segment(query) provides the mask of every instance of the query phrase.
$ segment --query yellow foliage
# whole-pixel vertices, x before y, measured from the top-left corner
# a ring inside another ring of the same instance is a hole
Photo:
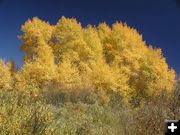
[[[40,86],[43,82],[50,81],[55,78],[56,72],[56,65],[54,63],[54,55],[53,55],[51,47],[47,45],[44,41],[39,41],[39,45],[36,50],[37,53],[34,59],[30,62],[26,62],[23,67],[22,70],[22,75],[25,79],[26,81],[30,81],[35,82]]]
[[[139,78],[137,82],[137,89],[139,89],[141,93],[142,89],[147,95],[157,95],[161,93],[161,91],[166,90],[164,91],[170,92],[172,91],[174,83],[175,75],[174,71],[172,69],[168,69],[168,66],[164,57],[163,57],[160,49],[153,49],[151,46],[150,48],[149,46],[148,51],[142,60],[141,65],[139,72]]]
[[[49,23],[43,21],[36,17],[35,16],[32,20],[28,20],[23,26],[22,24],[22,29],[23,35],[19,38],[23,41],[23,45],[21,46],[21,50],[25,52],[26,54],[24,60],[26,62],[31,61],[33,59],[34,55],[35,52],[36,54],[36,48],[38,47],[39,43],[38,43],[40,38],[42,40],[47,44],[51,38],[52,32],[54,28],[53,26],[49,25]]]
[[[81,54],[84,54],[84,58],[86,57],[86,59],[83,59],[84,61],[88,62],[88,60],[98,62],[98,61],[103,59],[103,51],[101,43],[99,38],[98,35],[96,28],[93,28],[93,27],[89,25],[88,27],[84,29],[84,40],[86,43],[85,47],[83,48],[81,48]]]
[[[63,59],[65,57],[70,55],[72,56],[68,59],[71,59],[71,61],[79,61],[79,53],[78,53],[84,44],[85,44],[83,40],[83,34],[81,25],[74,19],[67,19],[64,17],[62,17],[58,22],[55,27],[55,29],[53,32],[52,38],[51,39],[52,43],[51,43],[52,45],[57,63]]]
[[[72,88],[76,85],[80,88],[87,83],[95,89],[104,91],[107,93],[111,91],[119,92],[124,98],[128,100],[132,97],[140,96],[145,98],[151,96],[158,95],[162,90],[170,92],[173,87],[175,76],[175,74],[173,70],[169,68],[160,50],[148,47],[140,34],[135,29],[130,27],[125,24],[117,22],[110,27],[107,24],[103,23],[96,27],[89,25],[84,28],[81,25],[76,19],[71,19],[62,17],[55,26],[52,26],[48,23],[36,18],[27,21],[22,27],[23,34],[21,37],[24,43],[21,48],[25,53],[25,63],[20,74],[22,82],[35,82],[40,85],[47,81],[55,80],[65,87]]]
[[[59,65],[57,69],[57,81],[61,86],[66,88],[67,89],[72,89],[74,86],[74,88],[78,86],[79,87],[80,87],[81,79],[79,73],[79,72],[76,66],[71,63],[70,60],[67,59],[65,60],[61,63]]]
[[[3,62],[4,61],[0,59],[0,89],[11,89],[12,85],[12,82],[11,71],[10,67]]]
[[[91,63],[100,59],[102,59],[102,46],[95,27],[94,29],[92,26],[88,26],[88,27],[83,29],[81,26],[80,22],[79,24],[75,19],[68,19],[64,17],[62,17],[58,22],[56,26],[52,36],[52,40],[51,45],[54,51],[54,53],[57,63],[63,61],[63,59],[68,59],[72,62],[74,63],[80,68],[82,63],[82,65],[87,64],[87,66],[90,66]]]
[[[112,68],[116,67],[126,76],[128,77],[128,85],[136,96],[138,95],[144,97],[151,96],[159,94],[163,90],[167,91],[171,91],[173,87],[175,76],[175,74],[173,70],[168,69],[168,66],[160,50],[154,49],[152,47],[148,47],[143,40],[141,35],[134,29],[127,26],[127,24],[117,23],[113,24],[111,29],[105,23],[99,25],[98,30],[100,39],[103,44],[105,60]]]
[[[121,96],[124,97],[124,101],[127,100],[129,100],[132,92],[128,85],[128,77],[123,74],[119,69],[115,68],[113,68],[103,62],[99,62],[99,63],[93,65],[92,70],[93,71],[88,74],[89,75],[91,82],[93,85],[94,89],[101,91],[103,91],[108,94],[109,93],[113,92],[117,92],[120,93]]]

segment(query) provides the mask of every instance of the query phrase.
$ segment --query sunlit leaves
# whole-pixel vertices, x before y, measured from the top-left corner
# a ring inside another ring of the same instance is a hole
[[[23,44],[21,48],[25,53],[25,62],[23,66],[22,71],[18,73],[16,86],[20,85],[20,86],[24,85],[28,82],[36,83],[38,86],[42,86],[46,82],[54,81],[60,84],[60,86],[65,86],[72,89],[76,83],[78,87],[73,89],[80,89],[86,84],[89,84],[89,87],[98,91],[102,91],[106,93],[105,95],[108,100],[109,96],[107,93],[112,91],[120,93],[123,98],[128,102],[131,98],[138,97],[145,98],[157,95],[162,91],[166,91],[171,92],[174,82],[175,75],[174,71],[169,68],[163,55],[160,49],[155,49],[147,45],[138,31],[130,27],[126,24],[117,22],[110,27],[105,23],[99,24],[98,27],[89,25],[86,27],[82,27],[80,23],[76,19],[61,17],[55,26],[53,26],[35,17],[31,20],[28,20],[22,27],[23,33],[21,37]]]
[[[10,65],[5,64],[5,62],[4,61],[0,59],[0,89],[11,89],[12,85],[12,80],[13,82],[11,74],[11,69]]]

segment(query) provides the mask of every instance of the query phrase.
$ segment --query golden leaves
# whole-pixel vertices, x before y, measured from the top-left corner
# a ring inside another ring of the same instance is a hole
[[[0,88],[3,89],[11,89],[12,85],[12,80],[13,82],[11,75],[11,71],[10,67],[3,62],[4,61],[0,59]]]
[[[97,27],[89,25],[87,27],[83,28],[77,20],[73,18],[71,19],[62,17],[55,26],[53,26],[35,17],[31,20],[28,20],[22,27],[23,34],[21,37],[23,44],[21,48],[25,53],[25,62],[21,71],[16,79],[19,84],[22,83],[19,87],[21,87],[29,82],[37,83],[40,87],[45,81],[54,81],[59,83],[64,86],[72,88],[76,85],[80,88],[80,85],[85,85],[84,80],[94,88],[92,89],[100,89],[104,91],[119,91],[123,97],[129,99],[134,96],[148,97],[149,96],[158,95],[162,90],[171,91],[173,87],[175,76],[175,74],[173,70],[169,68],[164,57],[160,49],[153,49],[152,47],[148,47],[140,34],[135,29],[130,27],[125,24],[117,22],[110,27],[104,23],[101,24]],[[0,75],[5,78],[0,80],[0,87],[2,83],[5,86],[10,79],[8,68],[5,66],[0,68]]]

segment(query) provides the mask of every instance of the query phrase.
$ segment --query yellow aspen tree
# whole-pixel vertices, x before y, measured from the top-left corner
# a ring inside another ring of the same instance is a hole
[[[102,45],[104,58],[107,64],[113,63],[112,62],[114,58],[113,51],[112,53],[113,49],[112,44],[111,46],[109,39],[110,41],[110,37],[112,33],[112,32],[111,28],[105,23],[101,23],[97,28],[98,34]]]
[[[63,62],[60,63],[57,68],[57,81],[60,85],[60,86],[65,88],[68,89],[73,89],[80,88],[81,84],[81,80],[82,81],[77,67],[69,60],[68,59],[64,59]]]
[[[121,97],[122,95],[124,102],[126,99],[126,104],[128,100],[129,100],[131,92],[127,82],[128,82],[128,78],[122,74],[120,70],[117,68],[112,68],[108,65],[103,62],[99,62],[99,63],[93,65],[92,68],[92,72],[89,73],[89,76],[93,85],[94,89],[98,90],[103,91],[107,94],[113,92],[117,92],[121,93]],[[108,99],[108,94],[107,97],[103,97],[107,99]]]
[[[153,93],[159,93],[163,90],[168,91],[172,91],[173,83],[174,83],[175,75],[174,71],[168,67],[164,57],[162,55],[161,51],[147,46],[143,40],[142,37],[135,29],[131,28],[126,24],[120,23],[116,23],[112,25],[112,28],[108,27],[105,23],[98,25],[99,36],[103,45],[104,54],[106,62],[113,68],[117,68],[123,73],[125,77],[129,78],[128,83],[129,86],[133,92],[132,96],[137,95],[135,96],[140,96],[144,97],[156,95]]]
[[[54,63],[54,55],[53,55],[51,47],[44,42],[43,40],[39,39],[38,46],[36,49],[36,51],[34,59],[30,62],[26,62],[23,67],[22,70],[22,75],[27,81],[28,82],[32,82],[30,81],[37,83],[40,87],[41,85],[41,84],[45,82],[50,81],[55,78],[56,72],[56,65]]]
[[[49,81],[55,78],[59,83],[65,86],[70,87],[74,86],[74,84],[78,84],[84,80],[89,81],[88,83],[93,85],[94,88],[98,90],[120,92],[123,97],[128,100],[132,97],[137,96],[141,96],[144,98],[150,96],[157,95],[163,90],[170,92],[172,89],[174,82],[175,75],[174,70],[169,68],[164,57],[159,49],[153,49],[152,47],[148,47],[140,34],[135,29],[130,27],[125,24],[117,22],[110,27],[107,24],[103,23],[97,27],[89,25],[84,28],[81,25],[76,19],[62,17],[55,26],[52,26],[48,23],[36,18],[27,21],[22,27],[23,34],[21,37],[23,44],[20,49],[25,52],[25,60],[24,65],[20,74],[21,76],[19,80],[30,82],[36,82],[39,86],[44,82]]]
[[[70,19],[63,17],[58,21],[58,22],[56,25],[52,35],[51,42],[54,53],[55,59],[56,59],[56,63],[63,61],[63,57],[70,57],[67,59],[71,59],[71,61],[76,62],[80,61],[79,60],[79,56],[78,52],[81,50],[83,45],[85,44],[83,40],[83,34],[81,24],[76,21],[76,19]]]
[[[162,91],[171,92],[172,92],[173,87],[175,78],[175,75],[174,70],[170,69],[169,68],[167,64],[165,59],[162,54],[161,49],[154,49],[150,46],[148,49],[148,51],[141,61],[141,66],[139,72],[139,76],[137,80],[137,86],[136,86],[139,91],[139,94],[143,94],[147,96],[155,96],[159,95]]]
[[[10,67],[6,64],[5,63],[1,58],[0,60],[0,89],[11,89],[12,87],[12,82],[11,71]]]
[[[63,17],[58,21],[58,22],[55,27],[52,37],[51,41],[53,50],[58,63],[62,61],[67,58],[78,66],[79,69],[87,68],[89,67],[91,62],[97,61],[98,59],[102,59],[102,47],[96,29],[91,26],[89,26],[86,28],[82,28],[81,24],[76,21],[75,19],[71,19]]]
[[[20,38],[23,42],[23,45],[21,46],[21,50],[26,53],[25,54],[24,61],[26,62],[30,61],[34,58],[34,54],[36,51],[37,46],[38,48],[39,43],[39,39],[43,40],[47,45],[51,37],[54,27],[52,26],[47,22],[45,22],[36,17],[35,17],[31,20],[29,19],[22,27],[21,29],[23,33],[20,37]]]
[[[23,41],[23,45],[21,46],[21,50],[25,52],[24,63],[21,73],[19,77],[17,77],[19,81],[20,83],[22,78],[22,84],[27,83],[36,83],[36,85],[41,86],[42,83],[52,80],[54,78],[56,70],[56,66],[54,63],[54,55],[51,47],[49,44],[52,34],[54,27],[52,26],[47,22],[45,22],[36,17],[35,16],[32,20],[28,20],[22,27],[22,30],[23,34],[19,38]]]
[[[103,59],[103,52],[102,45],[97,32],[96,28],[91,26],[90,24],[88,27],[84,29],[83,34],[84,32],[83,38],[84,36],[84,42],[85,40],[86,44],[84,48],[84,55],[87,55],[82,57],[88,57],[83,61],[87,61],[88,63],[88,60],[91,60],[96,62]]]

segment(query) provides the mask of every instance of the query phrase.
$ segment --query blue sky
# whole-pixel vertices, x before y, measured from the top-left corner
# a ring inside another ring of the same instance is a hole
[[[61,16],[71,17],[75,17],[84,27],[88,24],[97,25],[101,22],[106,22],[110,25],[115,22],[118,21],[126,22],[129,26],[136,28],[142,35],[147,44],[151,44],[155,47],[159,47],[162,48],[164,56],[165,56],[170,67],[174,68],[179,75],[180,71],[180,8],[180,3],[178,6],[178,0],[0,0],[0,57],[6,60],[13,58],[20,67],[22,63],[23,52],[20,51],[19,48],[22,42],[16,37],[21,34],[21,25],[29,18],[36,16],[46,21],[48,21],[52,24],[56,24],[56,23]]]

